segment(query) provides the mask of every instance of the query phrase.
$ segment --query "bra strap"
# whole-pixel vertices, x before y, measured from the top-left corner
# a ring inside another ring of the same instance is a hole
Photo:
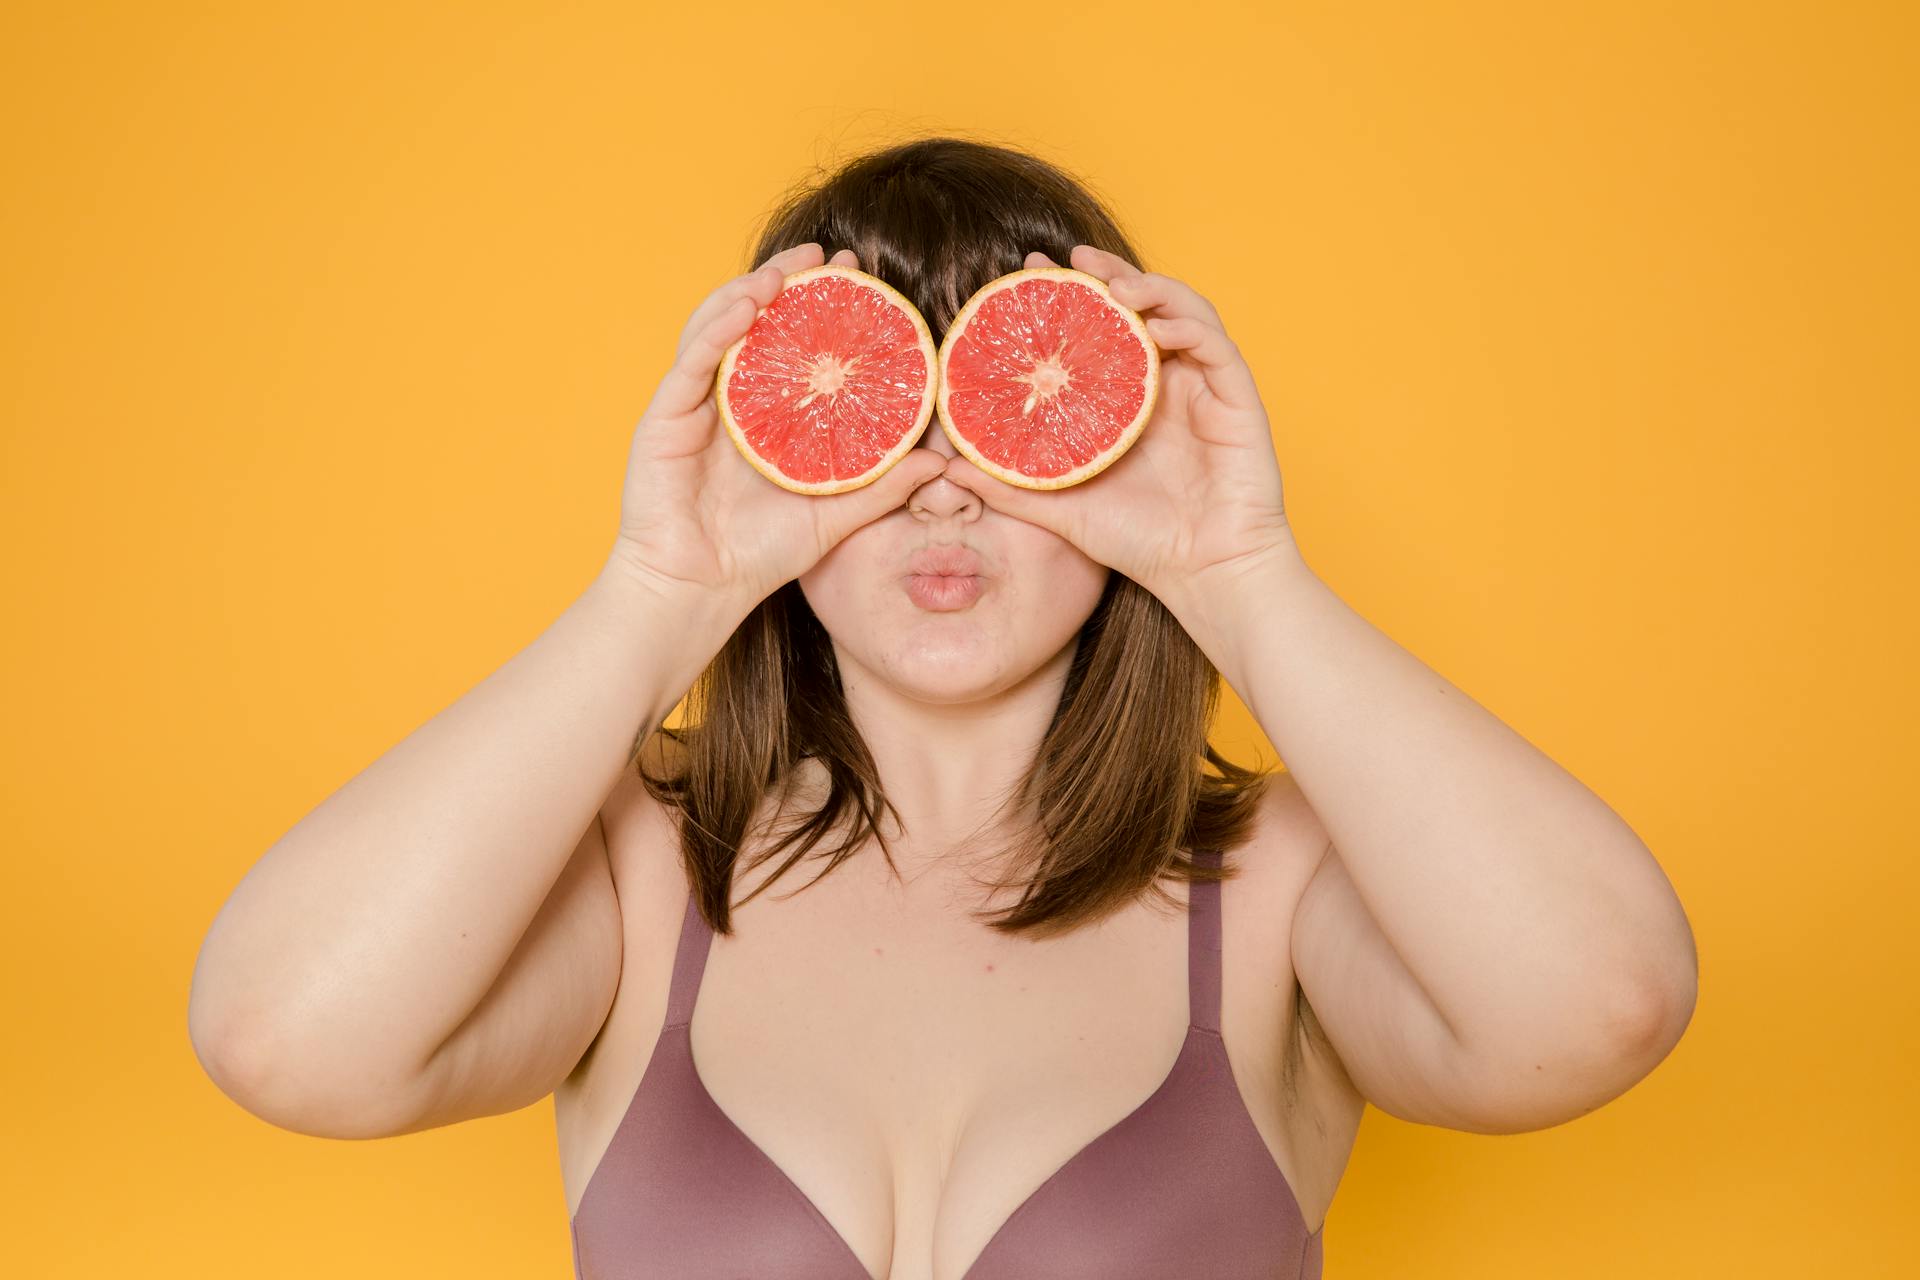
[[[1222,886],[1216,881],[1191,881],[1187,917],[1187,950],[1189,1025],[1218,1033],[1221,996],[1222,941],[1220,898]],[[689,891],[673,965],[665,1026],[673,1027],[689,1025],[711,945],[712,930],[699,911],[693,891]],[[1218,851],[1196,853],[1195,860],[1205,866],[1219,865]]]
[[[1218,1033],[1221,997],[1222,939],[1220,901],[1222,884],[1211,881],[1189,882],[1188,935],[1188,991],[1190,1026]],[[1194,860],[1204,866],[1217,867],[1220,863],[1220,853],[1215,850],[1197,853]]]
[[[691,889],[688,894],[671,976],[665,1028],[689,1025],[711,944],[712,930],[699,911],[695,894]]]

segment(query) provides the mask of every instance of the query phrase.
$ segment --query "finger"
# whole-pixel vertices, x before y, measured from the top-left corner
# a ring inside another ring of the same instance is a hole
[[[1145,321],[1150,336],[1164,350],[1184,353],[1200,366],[1208,387],[1219,400],[1236,409],[1252,409],[1259,404],[1257,387],[1241,352],[1222,329],[1193,316],[1148,316]]]
[[[1076,244],[1070,256],[1075,268],[1102,279],[1113,298],[1137,312],[1153,309],[1170,316],[1196,316],[1224,330],[1224,326],[1216,310],[1206,298],[1181,281],[1160,273],[1144,272],[1122,257],[1087,244]]]
[[[1108,281],[1108,288],[1113,297],[1138,312],[1153,309],[1168,317],[1194,317],[1224,330],[1224,325],[1217,311],[1207,299],[1184,282],[1160,273],[1125,272]]]
[[[1045,254],[1039,251],[1033,251],[1028,253],[1023,263],[1023,268],[1029,269],[1055,267],[1059,265]]]
[[[1111,286],[1115,279],[1142,274],[1141,270],[1122,256],[1082,243],[1073,246],[1069,255],[1069,264],[1074,268],[1095,276]]]
[[[761,264],[760,270],[775,266],[782,274],[789,273],[819,264],[824,255],[824,248],[816,241],[807,241],[776,252]]]
[[[1113,299],[1142,314],[1150,335],[1164,351],[1184,351],[1200,366],[1210,391],[1222,402],[1237,408],[1251,408],[1259,404],[1257,387],[1240,351],[1226,333],[1217,311],[1206,298],[1184,282],[1158,272],[1142,272],[1120,256],[1087,244],[1077,244],[1070,255],[1076,268],[1103,278]]]
[[[829,261],[830,265],[844,266],[859,270],[858,257],[852,249],[843,248],[835,253]]]
[[[719,365],[727,349],[747,332],[758,313],[759,305],[753,295],[738,296],[692,336],[681,350],[656,392],[646,411],[649,416],[677,416],[694,412],[713,391]]]
[[[786,275],[817,265],[823,260],[824,250],[817,242],[808,241],[783,250],[771,256],[755,270],[734,278],[712,291],[694,311],[681,332],[677,346],[680,352],[717,315],[731,306],[742,296],[753,297],[756,309],[767,306],[778,293]]]
[[[1009,484],[981,469],[964,455],[956,454],[946,460],[944,476],[972,491],[993,510],[1066,536],[1061,524],[1066,511],[1062,504],[1063,491],[1037,491]]]
[[[905,505],[913,491],[941,474],[947,457],[932,448],[916,447],[906,454],[875,481],[858,489],[813,499],[822,530],[831,542],[836,542],[854,530]]]
[[[1163,314],[1196,316],[1224,330],[1224,323],[1211,302],[1186,283],[1162,273],[1142,271],[1120,256],[1084,244],[1075,246],[1071,256],[1076,267],[1102,279],[1114,297],[1140,313],[1155,307]]]

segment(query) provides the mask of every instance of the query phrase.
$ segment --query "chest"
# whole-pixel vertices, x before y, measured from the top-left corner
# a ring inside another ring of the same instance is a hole
[[[960,1280],[1048,1181],[1164,1091],[1176,1069],[1191,1071],[1206,1043],[1189,1035],[1189,939],[1184,886],[1172,885],[1173,910],[1149,898],[1095,926],[1047,941],[1001,937],[922,882],[905,894],[882,877],[851,875],[847,865],[803,892],[793,892],[815,868],[801,867],[734,912],[734,932],[708,944],[683,1042],[703,1097],[791,1184],[871,1276]],[[574,1212],[661,1039],[682,912],[649,908],[631,923],[620,994],[577,1085],[556,1099],[569,1210]],[[1222,981],[1221,1021],[1254,1152],[1284,1170],[1290,1161],[1279,1049],[1291,1004],[1290,981]],[[1285,974],[1286,939],[1243,918],[1222,972]],[[622,900],[685,908],[684,881],[678,895],[622,895]]]

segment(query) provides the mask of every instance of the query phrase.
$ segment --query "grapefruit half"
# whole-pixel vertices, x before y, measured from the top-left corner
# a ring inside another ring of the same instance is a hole
[[[981,469],[1010,484],[1040,490],[1064,488],[1092,478],[1123,455],[1145,428],[1159,390],[1159,353],[1139,314],[1114,299],[1100,278],[1068,267],[1022,268],[989,282],[967,300],[946,332],[938,350],[939,380],[936,407],[942,427],[956,449]]]
[[[906,297],[877,277],[850,267],[823,265],[787,274],[775,299],[759,311],[747,332],[725,352],[716,374],[715,397],[719,415],[736,447],[757,470],[782,487],[805,494],[834,494],[873,483],[913,448],[933,412],[939,353],[924,318]]]

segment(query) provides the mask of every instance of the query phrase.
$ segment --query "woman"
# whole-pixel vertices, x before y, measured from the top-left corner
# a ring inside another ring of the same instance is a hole
[[[614,548],[593,583],[532,645],[326,800],[267,851],[214,922],[195,973],[193,1039],[212,1077],[248,1110],[297,1131],[351,1138],[403,1133],[521,1108],[554,1093],[577,1271],[584,1276],[914,1277],[1319,1275],[1323,1222],[1366,1102],[1415,1121],[1492,1134],[1552,1126],[1616,1097],[1666,1056],[1691,1014],[1696,963],[1686,918],[1649,851],[1597,796],[1340,602],[1306,565],[1287,521],[1269,425],[1247,366],[1205,298],[1141,261],[1097,200],[1055,167],[1002,147],[936,137],[869,154],[788,200],[762,234],[754,270],[717,288],[695,311],[635,434]],[[937,426],[876,484],[834,497],[800,497],[758,476],[719,429],[710,390],[719,359],[791,273],[827,260],[879,274],[915,301],[938,337],[974,288],[1019,266],[1069,265],[1098,276],[1146,319],[1165,361],[1155,415],[1135,447],[1091,483],[1043,494],[1004,486],[959,458]],[[1281,775],[1242,770],[1211,751],[1206,730],[1224,674],[1289,764]],[[916,571],[976,574],[981,591],[962,608],[933,608],[907,587]],[[661,727],[690,686],[689,730]]]

